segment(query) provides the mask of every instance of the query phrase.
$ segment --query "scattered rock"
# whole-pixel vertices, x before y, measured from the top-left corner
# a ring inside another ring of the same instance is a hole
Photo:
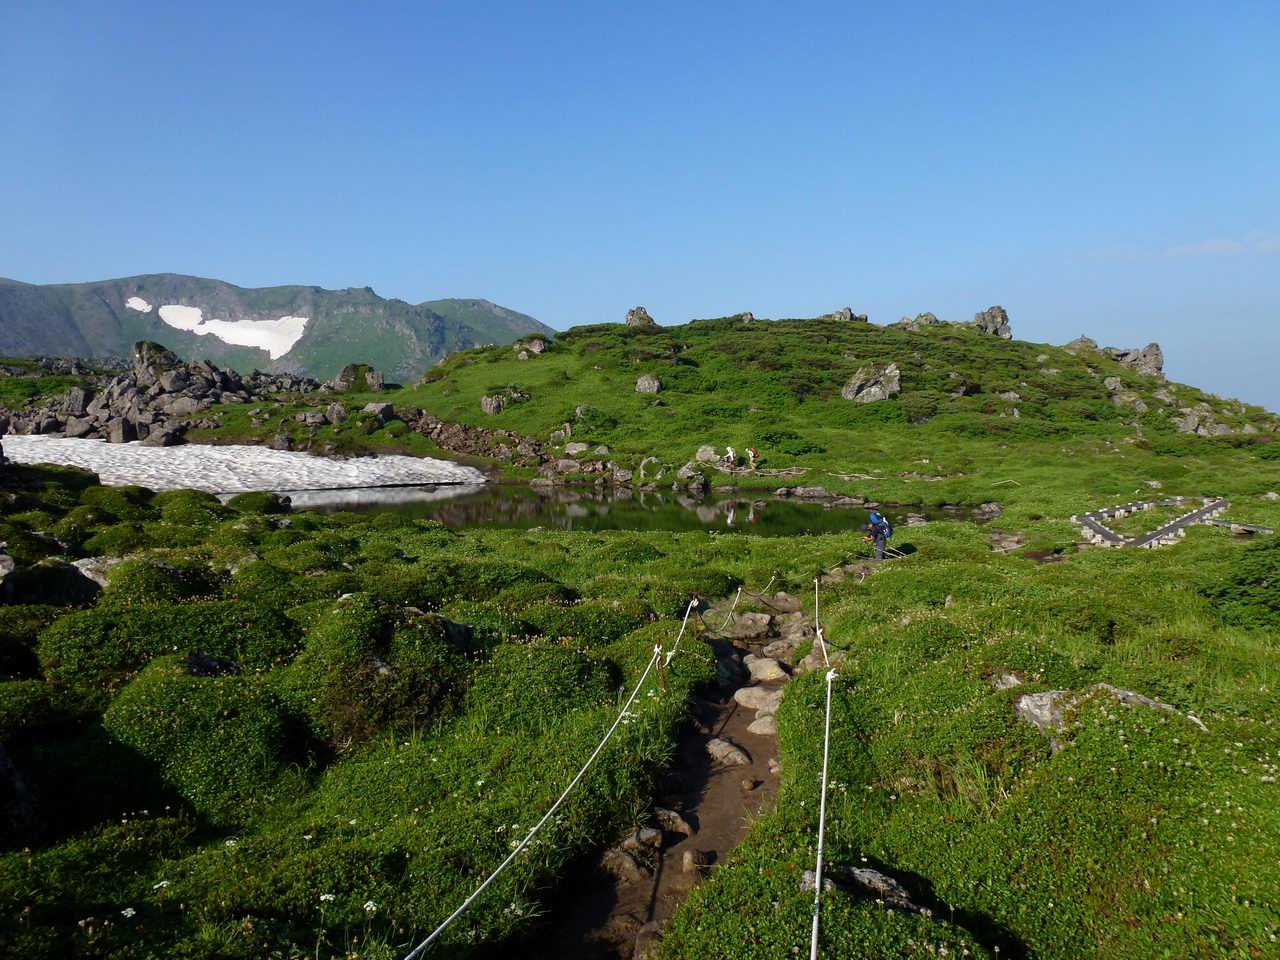
[[[780,689],[769,689],[757,686],[741,687],[733,693],[733,700],[742,707],[756,711],[758,715],[762,713],[773,714],[782,700],[784,690]]]
[[[737,765],[750,765],[751,757],[740,747],[727,740],[720,738],[714,738],[706,743],[706,751],[715,761],[728,766]]]
[[[586,452],[589,450],[589,444],[582,442],[571,442],[565,446],[564,451],[568,456],[573,457]]]
[[[987,536],[992,546],[993,551],[1003,554],[1008,554],[1018,549],[1026,544],[1027,538],[1022,534],[1015,532],[1008,532],[994,529],[987,532]]]
[[[972,519],[978,522],[985,522],[996,519],[1002,514],[1003,510],[1001,504],[994,502],[986,502],[971,510],[970,512]]]
[[[695,460],[700,463],[711,463],[720,459],[717,449],[709,445],[703,445],[696,450]]]
[[[622,841],[621,848],[629,852],[642,852],[655,849],[662,844],[662,834],[657,828],[643,827],[635,830]]]
[[[329,424],[336,425],[345,422],[348,416],[345,406],[337,401],[335,401],[326,408],[325,417]]]
[[[844,399],[859,403],[879,402],[901,392],[900,374],[896,362],[885,365],[876,365],[860,368],[841,390],[841,395]]]
[[[624,883],[630,883],[645,879],[649,876],[648,868],[637,861],[631,853],[620,849],[612,849],[604,853],[601,860],[601,866],[618,880]]]
[[[789,679],[788,673],[776,659],[765,657],[754,657],[749,655],[743,658],[753,681],[759,683],[764,683]]]
[[[1158,343],[1153,342],[1140,349],[1107,348],[1104,352],[1119,362],[1132,366],[1143,374],[1163,379],[1163,353]]]
[[[635,390],[640,393],[651,394],[658,394],[662,388],[662,384],[658,378],[652,374],[645,374],[637,379]]]
[[[991,678],[991,684],[993,689],[998,691],[1012,688],[1021,684],[1023,680],[1017,673],[1009,671],[1002,671]]]
[[[92,557],[73,561],[72,565],[84,577],[96,584],[100,588],[105,589],[108,583],[107,575],[112,568],[121,562],[123,558],[105,557]]]
[[[742,640],[758,639],[767,635],[773,619],[769,614],[754,612],[733,613],[720,632],[722,636]]]
[[[1262,494],[1261,499],[1269,501],[1280,501],[1280,493],[1270,491]]]
[[[769,714],[757,717],[747,728],[748,732],[755,735],[764,736],[777,736],[777,730],[775,715]]]
[[[782,768],[781,761],[777,758],[771,758],[768,762],[768,767],[771,774],[775,776],[780,775]]]
[[[1022,695],[1015,704],[1015,710],[1020,717],[1044,732],[1050,732],[1063,726],[1065,712],[1075,710],[1085,699],[1098,694],[1108,695],[1120,704],[1131,707],[1139,706],[1175,713],[1179,712],[1171,705],[1157,701],[1132,691],[1121,689],[1105,683],[1095,683],[1082,692],[1074,695],[1068,690],[1054,690]],[[1206,729],[1203,723],[1192,714],[1185,714],[1186,718],[1202,730]]]
[[[381,423],[383,424],[400,419],[399,418],[393,405],[389,403],[371,402],[363,407],[361,413],[372,415]]]
[[[840,890],[876,901],[888,908],[930,916],[931,911],[914,903],[905,888],[893,878],[870,868],[854,868],[840,864],[833,864],[824,872],[823,885],[824,891]],[[801,877],[800,890],[812,893],[816,886],[816,875],[814,870],[806,870]]]
[[[482,411],[487,415],[494,416],[501,413],[504,407],[504,398],[500,395],[486,396],[481,397],[480,403]]]
[[[855,314],[850,307],[846,306],[838,309],[827,316],[831,319],[842,322],[868,322],[868,315],[863,315]]]
[[[384,378],[383,374],[362,363],[351,363],[346,365],[330,385],[332,389],[338,392],[357,391],[377,391],[382,389],[384,385]]]
[[[748,777],[743,779],[740,784],[742,790],[748,792],[754,791],[760,784],[760,781],[752,777]]]

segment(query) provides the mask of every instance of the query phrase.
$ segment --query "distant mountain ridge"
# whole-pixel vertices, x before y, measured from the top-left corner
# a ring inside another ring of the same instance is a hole
[[[38,285],[0,278],[0,355],[127,356],[135,340],[157,341],[187,360],[206,359],[245,372],[255,369],[330,378],[352,361],[368,362],[394,380],[411,380],[452,352],[484,344],[505,344],[531,334],[553,335],[553,329],[526,315],[481,299],[445,299],[416,304],[380,297],[370,287],[335,290],[298,285],[247,289],[219,280],[172,274],[156,274],[84,283]]]

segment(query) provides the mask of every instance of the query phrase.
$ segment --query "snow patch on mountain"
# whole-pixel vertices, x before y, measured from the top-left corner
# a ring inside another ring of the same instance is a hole
[[[285,316],[275,320],[236,320],[204,319],[202,308],[183,305],[164,305],[159,308],[159,316],[164,323],[172,328],[194,333],[201,336],[212,335],[228,344],[260,348],[268,352],[273,361],[288,353],[304,333],[309,317]]]
[[[144,313],[150,313],[154,307],[140,297],[135,296],[129,298],[125,303],[126,307],[133,310]]]

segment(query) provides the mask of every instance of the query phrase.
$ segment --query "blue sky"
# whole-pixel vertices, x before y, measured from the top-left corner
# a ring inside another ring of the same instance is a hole
[[[662,323],[750,310],[760,317],[811,316],[846,304],[882,323],[927,310],[954,320],[1001,302],[1020,338],[1061,343],[1084,332],[1109,345],[1163,344],[1171,377],[1280,408],[1280,3],[531,3],[13,3],[0,3],[0,274],[33,282],[87,280],[166,270],[210,276],[249,286],[294,283],[365,286],[406,300],[479,295],[530,313],[557,327],[616,319],[641,303]]]

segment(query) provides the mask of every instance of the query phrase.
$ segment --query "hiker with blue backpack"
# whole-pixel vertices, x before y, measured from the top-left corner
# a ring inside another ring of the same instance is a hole
[[[884,560],[888,540],[893,534],[892,527],[880,513],[872,511],[869,516],[869,523],[865,526],[866,534],[863,542],[874,542],[875,559]]]

